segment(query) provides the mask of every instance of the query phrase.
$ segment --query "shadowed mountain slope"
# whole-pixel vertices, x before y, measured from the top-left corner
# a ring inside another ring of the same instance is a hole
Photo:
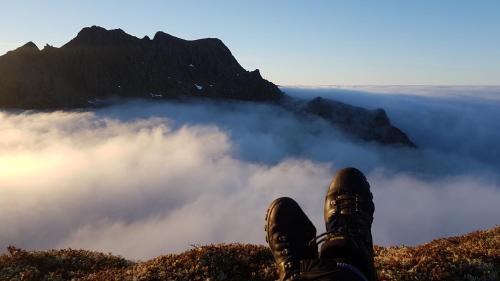
[[[317,97],[309,101],[303,106],[303,110],[308,113],[316,115],[328,121],[333,125],[337,127],[342,131],[350,135],[353,135],[366,141],[376,141],[385,145],[392,145],[405,146],[414,148],[416,146],[403,131],[392,125],[386,113],[383,109],[368,110],[363,108],[350,105],[337,101]]]
[[[81,30],[75,38],[60,48],[47,46],[40,50],[31,42],[0,57],[0,106],[7,107],[38,109],[53,108],[84,107],[98,99],[112,96],[129,97],[167,98],[182,96],[216,97],[243,100],[278,100],[282,94],[276,86],[262,78],[258,70],[249,72],[242,68],[225,45],[218,39],[211,38],[189,41],[177,38],[159,31],[152,40],[147,37],[140,39],[126,33],[120,29],[110,30],[94,26]]]

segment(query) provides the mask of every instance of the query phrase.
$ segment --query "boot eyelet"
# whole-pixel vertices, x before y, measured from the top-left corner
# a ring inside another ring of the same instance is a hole
[[[291,252],[287,249],[284,249],[284,251],[283,249],[281,253],[283,253],[281,254],[285,256],[289,254]]]
[[[286,242],[287,241],[287,237],[283,235],[281,236],[279,236],[278,241],[282,242]]]

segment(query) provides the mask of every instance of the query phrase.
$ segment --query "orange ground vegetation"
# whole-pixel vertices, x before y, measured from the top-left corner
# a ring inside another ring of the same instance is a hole
[[[0,280],[161,280],[275,280],[277,277],[272,256],[269,250],[264,246],[241,244],[220,244],[196,247],[183,253],[166,255],[142,262],[132,262],[118,256],[89,251],[68,249],[64,250],[38,251],[31,252],[9,246],[7,253],[0,256]],[[500,280],[500,226],[489,230],[475,232],[462,236],[438,239],[426,244],[414,247],[399,246],[395,247],[384,247],[376,246],[376,265],[380,280],[496,280]]]

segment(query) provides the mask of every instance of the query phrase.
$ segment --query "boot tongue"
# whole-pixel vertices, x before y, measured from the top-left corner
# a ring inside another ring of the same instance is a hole
[[[373,269],[372,268],[372,261],[368,252],[361,247],[361,248],[356,245],[356,243],[347,237],[338,236],[328,240],[321,246],[320,253],[320,259],[327,261],[335,262],[336,264],[340,263],[344,263],[352,266],[358,269],[366,276],[372,276]]]
[[[343,259],[344,261],[345,258],[354,254],[358,251],[351,242],[344,237],[340,236],[330,239],[323,243],[320,250],[320,259]]]

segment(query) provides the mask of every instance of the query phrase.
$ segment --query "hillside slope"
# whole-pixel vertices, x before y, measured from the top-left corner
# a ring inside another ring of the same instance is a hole
[[[113,255],[80,250],[55,250],[40,252],[29,252],[10,246],[7,254],[0,255],[0,280],[267,280],[275,280],[277,277],[271,252],[265,246],[238,244],[222,244],[197,247],[180,254],[173,254],[161,256],[148,261],[135,263]],[[489,230],[475,232],[462,236],[438,239],[426,244],[414,247],[376,247],[376,264],[379,274],[379,280],[500,280],[500,226]]]

